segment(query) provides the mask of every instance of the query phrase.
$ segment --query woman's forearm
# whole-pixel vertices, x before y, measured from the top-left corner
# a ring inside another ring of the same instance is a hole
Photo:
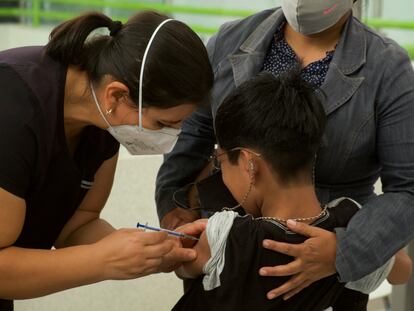
[[[77,229],[73,232],[63,241],[55,246],[59,248],[80,245],[92,244],[100,240],[115,231],[115,229],[109,223],[102,219],[98,218],[85,224]]]
[[[40,250],[11,247],[0,250],[0,299],[27,299],[42,296],[63,290],[104,280],[104,268],[99,256],[92,245],[80,246],[56,250]]]

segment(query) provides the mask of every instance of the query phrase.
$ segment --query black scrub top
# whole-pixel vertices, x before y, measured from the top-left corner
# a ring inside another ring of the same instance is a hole
[[[203,287],[203,276],[196,279],[189,289],[174,307],[172,311],[211,311],[215,310],[226,311],[250,311],[254,310],[267,311],[322,311],[332,306],[334,310],[365,311],[368,300],[368,295],[344,288],[345,284],[339,282],[336,275],[325,278],[314,283],[286,301],[279,297],[273,300],[269,300],[265,297],[267,292],[284,284],[291,277],[263,277],[259,275],[259,268],[266,266],[284,265],[292,261],[292,257],[265,249],[261,246],[264,239],[269,239],[287,243],[303,243],[306,238],[290,231],[284,226],[276,221],[260,220],[255,220],[250,216],[236,218],[231,229],[226,243],[224,268],[220,276],[220,286],[210,291],[205,291]],[[360,209],[352,200],[345,199],[337,205],[329,209],[326,216],[316,221],[313,225],[331,231],[339,227],[345,227],[354,214]]]
[[[91,126],[84,129],[78,146],[73,156],[69,152],[65,136],[63,116],[64,95],[67,67],[44,55],[44,47],[25,47],[0,52],[0,187],[26,201],[26,215],[23,229],[14,246],[27,248],[50,249],[64,226],[75,212],[84,197],[93,184],[95,174],[104,161],[114,156],[119,151],[119,144],[107,131]],[[5,303],[0,300],[0,311]]]

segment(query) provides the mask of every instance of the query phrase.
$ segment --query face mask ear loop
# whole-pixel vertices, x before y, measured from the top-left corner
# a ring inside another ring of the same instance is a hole
[[[313,162],[312,171],[312,185],[316,186],[316,172],[315,174],[316,169],[317,157],[317,153],[315,153]]]
[[[142,105],[143,91],[142,93],[143,84],[144,72],[146,60],[151,46],[156,35],[161,28],[168,22],[174,20],[172,19],[168,19],[164,21],[156,28],[149,41],[143,56],[143,58],[140,71],[139,88],[139,99],[138,103],[139,113],[139,129],[141,130],[143,129],[142,124]]]
[[[110,128],[112,127],[108,121],[107,120],[101,109],[99,102],[95,93],[94,88],[91,82],[90,81],[90,86],[92,94],[93,97],[96,105],[100,114],[104,120],[105,122],[108,126]]]
[[[250,183],[248,191],[245,194],[241,202],[235,206],[230,208],[228,207],[224,207],[223,210],[233,211],[237,209],[238,208],[243,207],[243,206],[247,200],[247,199],[251,192],[253,187],[253,182],[254,181],[250,180]]]
[[[242,200],[239,204],[235,206],[230,208],[228,207],[224,207],[223,210],[227,210],[232,211],[236,210],[238,208],[243,207],[253,188],[254,184],[253,177],[254,179],[254,165],[252,161],[250,159],[249,161],[250,180],[250,182],[249,187]]]

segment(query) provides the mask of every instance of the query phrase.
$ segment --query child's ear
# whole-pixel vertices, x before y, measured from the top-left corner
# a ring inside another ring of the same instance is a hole
[[[253,184],[255,183],[255,179],[257,172],[257,160],[256,162],[254,158],[253,160],[252,154],[247,151],[241,149],[239,159],[242,169],[249,175],[250,179]]]
[[[249,162],[249,171],[252,184],[254,185],[256,182],[258,171],[259,171],[258,168],[259,163],[254,159],[250,159]]]

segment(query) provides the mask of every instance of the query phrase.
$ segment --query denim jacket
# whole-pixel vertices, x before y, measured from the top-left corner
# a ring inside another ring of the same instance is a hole
[[[408,55],[397,43],[379,35],[351,16],[345,26],[324,83],[321,88],[325,94],[323,103],[328,119],[324,142],[318,153],[316,169],[316,184],[318,197],[322,204],[340,197],[350,197],[364,206],[345,228],[336,228],[337,242],[336,267],[341,280],[345,282],[354,281],[372,272],[384,264],[414,237],[414,72]],[[184,122],[182,133],[174,150],[166,156],[157,178],[156,198],[158,214],[160,219],[173,208],[172,193],[178,188],[194,180],[205,165],[213,150],[215,139],[213,123],[219,105],[234,88],[260,72],[268,49],[278,26],[285,20],[282,10],[278,8],[261,12],[248,18],[223,25],[220,30],[210,41],[207,47],[215,75],[215,83],[212,93],[211,107],[199,109]],[[374,195],[374,183],[381,178],[384,195]]]

